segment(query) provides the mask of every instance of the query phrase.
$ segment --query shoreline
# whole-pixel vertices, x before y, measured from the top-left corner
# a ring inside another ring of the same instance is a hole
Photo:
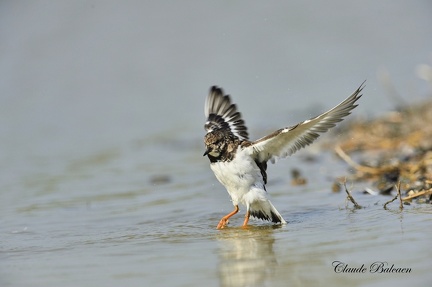
[[[432,197],[432,99],[404,107],[397,111],[389,112],[378,118],[367,120],[352,120],[332,132],[341,136],[337,142],[328,141],[323,144],[324,148],[333,152],[349,165],[351,173],[346,176],[338,178],[334,185],[339,185],[341,191],[344,180],[356,182],[365,182],[370,184],[370,189],[364,191],[373,194],[390,195],[396,191],[401,193],[400,199],[403,204],[409,204],[414,201],[418,203],[431,203]]]

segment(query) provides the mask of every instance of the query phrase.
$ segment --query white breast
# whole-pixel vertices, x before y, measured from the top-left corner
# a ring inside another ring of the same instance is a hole
[[[226,162],[219,162],[211,163],[210,167],[221,184],[224,185],[231,197],[234,205],[238,205],[238,203],[245,204],[243,198],[243,197],[253,186],[262,188],[264,184],[260,170],[250,155],[247,150],[242,150],[240,146],[235,157],[232,161]]]

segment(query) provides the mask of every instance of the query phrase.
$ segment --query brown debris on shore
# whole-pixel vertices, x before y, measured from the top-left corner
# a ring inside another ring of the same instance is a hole
[[[353,121],[338,131],[344,136],[336,144],[327,142],[326,147],[334,150],[336,154],[351,166],[352,174],[347,180],[369,182],[373,190],[378,190],[382,194],[390,194],[400,182],[401,200],[406,204],[414,200],[418,203],[431,203],[432,195],[432,100],[418,104],[406,107],[396,112],[389,113],[382,117],[372,120]]]

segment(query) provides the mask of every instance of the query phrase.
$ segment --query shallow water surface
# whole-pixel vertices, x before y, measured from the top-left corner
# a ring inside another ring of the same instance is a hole
[[[254,220],[248,229],[241,228],[244,213],[235,216],[226,229],[218,231],[215,227],[221,217],[232,209],[227,193],[211,174],[207,161],[200,157],[201,146],[179,153],[170,149],[171,144],[165,141],[114,152],[110,151],[73,161],[54,175],[41,174],[10,186],[17,192],[24,188],[28,193],[25,198],[15,199],[17,204],[3,208],[1,230],[1,286],[116,286],[120,285],[189,286],[205,282],[210,286],[261,286],[312,285],[359,286],[363,285],[390,286],[395,283],[423,284],[430,280],[431,251],[428,247],[431,233],[426,227],[430,225],[432,209],[429,205],[409,205],[400,213],[394,203],[387,212],[381,205],[390,198],[380,196],[376,197],[354,192],[356,198],[365,208],[356,210],[346,203],[344,194],[330,192],[331,181],[328,175],[345,169],[344,164],[328,154],[318,156],[315,162],[302,162],[302,155],[269,167],[270,183],[268,187],[274,204],[288,221],[288,225],[276,226]],[[412,268],[410,274],[335,273],[333,261],[345,262],[350,267],[370,266],[373,262],[382,261],[400,267]],[[166,156],[177,159],[147,171],[141,161],[150,156],[144,151],[158,149],[165,149]],[[292,165],[306,173],[310,184],[292,188],[288,170]],[[362,186],[354,186],[353,190],[361,190]],[[325,162],[331,168],[322,168]]]

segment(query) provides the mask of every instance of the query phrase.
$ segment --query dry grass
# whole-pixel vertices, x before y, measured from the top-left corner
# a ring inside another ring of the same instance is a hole
[[[404,193],[404,197],[400,196],[401,201],[408,202],[415,200],[420,203],[430,202],[432,194],[432,101],[430,101],[404,108],[397,112],[392,112],[378,119],[352,122],[344,127],[342,139],[335,144],[327,142],[326,146],[333,149],[335,153],[352,167],[353,173],[348,179],[354,181],[364,181],[368,182],[382,193],[389,194],[396,186],[398,191]]]

